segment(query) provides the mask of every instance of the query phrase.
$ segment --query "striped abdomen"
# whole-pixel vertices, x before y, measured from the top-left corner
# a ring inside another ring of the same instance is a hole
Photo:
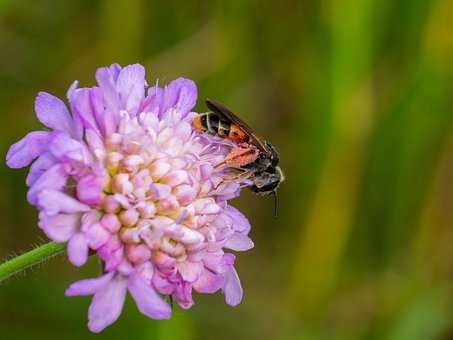
[[[200,131],[209,133],[209,134],[218,136],[222,138],[226,138],[238,143],[248,142],[249,138],[239,127],[226,120],[222,120],[216,113],[210,112],[205,112],[197,115],[193,120],[192,124],[194,128]]]

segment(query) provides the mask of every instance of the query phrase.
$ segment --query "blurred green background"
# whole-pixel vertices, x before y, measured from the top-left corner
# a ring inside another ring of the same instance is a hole
[[[282,166],[288,176],[280,191],[280,218],[272,218],[273,201],[246,192],[234,203],[250,218],[255,249],[239,255],[237,267],[246,293],[242,304],[234,309],[224,304],[222,296],[195,296],[197,303],[189,312],[177,308],[172,321],[153,321],[139,314],[130,298],[120,320],[99,335],[91,335],[85,326],[89,298],[64,298],[64,288],[77,279],[97,275],[96,262],[76,270],[62,256],[0,286],[0,339],[213,339],[383,339],[400,340],[453,339],[453,1],[446,0],[240,1],[167,1],[119,0],[47,1],[0,0],[0,154],[4,157],[9,145],[39,125],[33,114],[33,102],[37,91],[44,90],[63,97],[72,80],[79,79],[83,86],[93,85],[95,68],[115,62],[123,64],[141,62],[147,67],[150,84],[158,77],[161,84],[179,76],[191,77],[199,86],[200,99],[211,97],[226,103],[280,149]],[[37,212],[26,203],[25,171],[12,171],[0,161],[0,257],[7,258],[45,240],[37,226]],[[202,100],[197,108],[205,111]]]

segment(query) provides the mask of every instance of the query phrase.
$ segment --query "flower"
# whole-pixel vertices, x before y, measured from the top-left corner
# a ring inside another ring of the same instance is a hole
[[[60,99],[41,91],[35,100],[35,110],[38,118],[49,130],[31,132],[11,147],[7,155],[7,165],[12,168],[22,168],[32,163],[26,182],[29,187],[26,199],[39,210],[39,226],[51,240],[66,243],[69,261],[76,266],[84,266],[90,253],[95,255],[104,263],[101,277],[74,282],[66,291],[66,296],[83,295],[94,295],[88,312],[89,330],[99,332],[117,320],[121,312],[127,292],[132,295],[140,312],[154,319],[169,319],[173,311],[163,296],[170,296],[184,309],[190,308],[193,304],[192,292],[207,293],[223,292],[227,304],[234,306],[241,302],[243,291],[234,265],[235,256],[225,250],[244,251],[252,248],[253,244],[248,235],[251,225],[238,210],[228,204],[228,200],[238,196],[240,189],[247,182],[232,179],[227,170],[214,167],[223,160],[234,145],[217,137],[202,134],[192,128],[191,122],[195,114],[192,110],[197,100],[197,89],[193,81],[179,77],[163,88],[156,86],[148,87],[143,66],[137,64],[123,67],[116,64],[96,70],[97,87],[79,88],[75,81],[67,92],[70,111]]]

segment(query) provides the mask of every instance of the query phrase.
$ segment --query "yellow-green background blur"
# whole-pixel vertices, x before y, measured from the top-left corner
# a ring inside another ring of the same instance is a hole
[[[86,0],[80,1],[0,0],[0,153],[3,160],[9,145],[39,126],[33,112],[34,96],[43,89],[63,98],[71,82],[77,78],[83,86],[93,85],[95,68],[115,62],[123,64],[139,62],[147,67],[149,82],[162,84],[182,75],[197,81],[200,99],[196,109],[205,110],[202,100],[208,97],[225,102],[278,148],[287,178],[280,191],[280,218],[272,218],[273,199],[260,198],[246,191],[234,202],[251,220],[255,249],[238,255],[237,266],[245,292],[243,303],[235,309],[226,305],[221,295],[195,295],[196,304],[189,312],[176,308],[172,321],[154,321],[140,315],[130,297],[119,320],[100,335],[90,335],[85,326],[89,297],[65,298],[64,289],[76,279],[96,276],[98,268],[94,260],[82,269],[73,268],[62,256],[0,285],[0,339],[199,339],[377,339],[406,340],[453,339],[453,1],[446,0],[204,1]],[[25,171],[13,171],[0,162],[0,258],[7,258],[46,240],[37,226],[37,212],[26,203]]]

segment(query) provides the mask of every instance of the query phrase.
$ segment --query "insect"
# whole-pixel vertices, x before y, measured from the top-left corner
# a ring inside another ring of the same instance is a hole
[[[259,138],[252,129],[235,114],[222,104],[208,99],[205,104],[212,111],[198,114],[194,119],[192,124],[197,130],[224,138],[234,142],[237,146],[231,150],[231,151],[220,165],[224,164],[228,167],[239,171],[237,178],[246,178],[250,179],[254,182],[250,187],[251,191],[259,195],[266,195],[273,194],[275,199],[275,214],[277,213],[278,207],[278,203],[277,190],[280,184],[284,179],[284,175],[281,169],[278,165],[279,161],[279,156],[276,150],[272,144]]]

